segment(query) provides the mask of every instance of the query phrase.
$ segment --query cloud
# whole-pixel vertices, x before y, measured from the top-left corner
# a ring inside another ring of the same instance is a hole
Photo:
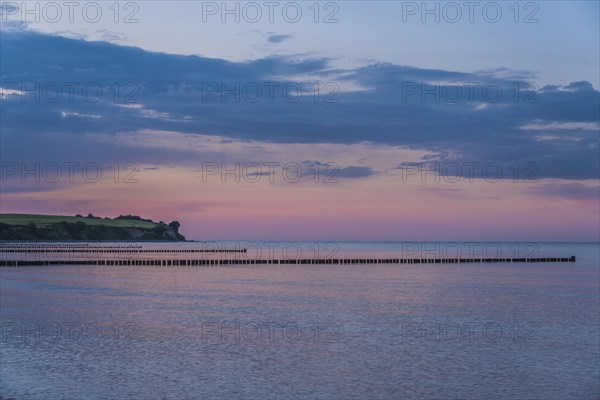
[[[4,32],[19,31],[23,31],[27,29],[29,25],[29,23],[25,21],[15,20],[8,20],[0,23],[0,32]]]
[[[274,34],[270,33],[267,37],[268,42],[273,43],[281,43],[286,40],[290,39],[293,37],[291,35],[279,34]]]
[[[598,136],[585,134],[581,128],[595,128],[599,120],[599,92],[587,82],[574,82],[564,86],[545,86],[537,91],[528,84],[526,74],[505,69],[469,73],[380,63],[349,69],[333,68],[327,58],[274,57],[238,62],[202,57],[165,54],[99,41],[89,41],[24,31],[3,32],[1,66],[2,95],[1,130],[3,141],[0,155],[19,160],[31,157],[79,155],[90,142],[88,137],[104,135],[108,137],[151,130],[196,135],[213,135],[225,140],[252,140],[258,147],[264,143],[310,144],[325,143],[345,144],[370,143],[377,146],[402,147],[427,153],[429,161],[497,163],[504,165],[532,163],[538,167],[537,178],[598,179]],[[128,152],[115,141],[93,149],[112,156]],[[157,162],[172,162],[180,156],[165,148]],[[539,129],[552,130],[552,135],[565,140],[538,140]],[[368,174],[367,170],[348,169],[345,174]],[[31,149],[32,140],[39,144],[39,149]],[[49,101],[48,96],[58,96],[58,101]],[[356,87],[362,90],[343,90],[347,87]],[[525,128],[539,128],[530,133]],[[494,90],[502,95],[494,97]]]
[[[593,90],[593,87],[591,83],[586,81],[580,81],[576,82],[573,82],[566,86],[564,90],[579,91],[586,91]]]
[[[269,176],[274,175],[274,172],[269,172],[263,171],[265,172],[255,172],[249,173],[246,175],[251,176],[258,176],[256,177],[263,176]]]
[[[99,37],[103,40],[109,42],[114,42],[125,41],[127,38],[124,34],[113,32],[106,29],[101,29],[96,31],[95,30],[95,34],[100,36]]]
[[[358,166],[349,166],[344,168],[340,168],[336,175],[337,177],[344,178],[357,178],[368,177],[376,173],[370,167]]]
[[[569,199],[584,200],[591,200],[600,201],[600,186],[577,183],[552,183],[543,185],[532,191],[537,195],[541,195],[547,197],[553,197]]]
[[[600,122],[561,122],[539,121],[534,121],[521,126],[519,128],[524,130],[543,131],[553,131],[560,130],[571,131],[575,130],[582,131],[600,131]]]
[[[54,33],[58,36],[75,39],[88,39],[89,35],[79,32],[77,32],[69,30],[60,30],[62,31],[57,31]]]
[[[11,2],[0,2],[0,32],[24,31],[29,28],[29,22],[21,19],[21,10],[18,4],[15,2],[9,1]]]

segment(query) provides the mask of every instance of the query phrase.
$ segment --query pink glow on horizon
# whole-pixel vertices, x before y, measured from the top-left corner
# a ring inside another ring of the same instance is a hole
[[[463,240],[546,241],[599,241],[598,202],[593,199],[549,198],[532,193],[531,189],[544,183],[526,184],[500,181],[494,184],[487,182],[430,185],[418,183],[404,183],[393,176],[374,176],[367,178],[342,179],[339,183],[327,185],[313,182],[271,184],[265,181],[254,184],[244,182],[238,183],[202,182],[195,171],[180,168],[149,172],[140,177],[140,183],[127,185],[104,182],[59,187],[55,190],[7,193],[2,196],[1,213],[89,214],[112,217],[122,214],[131,214],[167,222],[178,220],[182,225],[181,231],[188,239],[205,240]]]

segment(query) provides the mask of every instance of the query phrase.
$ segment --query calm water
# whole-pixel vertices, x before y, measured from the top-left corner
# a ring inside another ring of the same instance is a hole
[[[594,244],[495,245],[375,243],[302,244],[230,242],[224,243],[143,244],[146,249],[191,249],[211,245],[248,248],[247,257],[292,258],[317,254],[321,257],[362,255],[453,256],[460,250],[463,256],[521,256],[577,256],[577,263],[553,264],[485,264],[316,266],[274,265],[214,267],[97,267],[71,266],[0,268],[2,337],[0,343],[0,393],[3,399],[408,399],[599,399],[599,342],[600,245]],[[108,257],[236,257],[240,254],[142,254],[132,252]],[[48,258],[93,256],[56,254],[28,255]],[[3,253],[2,258],[22,257]]]

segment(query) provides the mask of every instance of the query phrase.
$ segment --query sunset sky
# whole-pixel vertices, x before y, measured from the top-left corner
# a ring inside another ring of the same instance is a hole
[[[2,2],[0,49],[0,153],[2,165],[0,207],[2,213],[92,214],[102,216],[133,214],[156,220],[180,220],[185,238],[200,240],[415,240],[600,241],[600,117],[599,4],[595,1],[520,2],[517,8],[503,1],[497,10],[484,1],[474,10],[452,8],[446,3],[429,2],[430,15],[416,2],[361,1],[335,2],[281,2],[272,12],[259,1],[260,18],[243,3],[229,2],[229,15],[219,2],[152,2],[121,2],[117,14],[109,3],[100,3],[101,15],[95,19],[75,8],[70,22],[67,8],[58,15],[41,1],[24,12],[22,2]]]

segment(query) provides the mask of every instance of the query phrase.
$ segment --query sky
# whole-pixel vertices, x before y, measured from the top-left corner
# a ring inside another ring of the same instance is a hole
[[[184,236],[197,240],[383,240],[600,241],[600,121],[599,6],[597,1],[501,2],[407,2],[400,1],[276,2],[148,2],[2,2],[0,21],[0,145],[1,169],[0,211],[4,213],[93,214],[103,216],[134,214],[157,220],[180,220]]]

